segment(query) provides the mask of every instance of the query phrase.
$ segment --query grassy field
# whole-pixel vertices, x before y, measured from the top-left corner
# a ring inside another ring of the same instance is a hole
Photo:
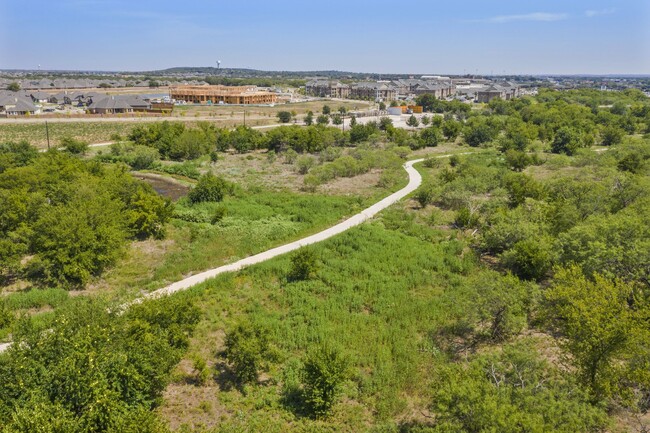
[[[58,146],[62,138],[67,137],[71,137],[93,143],[104,142],[109,141],[114,134],[126,136],[137,123],[127,122],[48,122],[48,126],[51,146]],[[45,123],[43,120],[32,123],[0,123],[0,142],[26,140],[33,145],[40,148],[45,148],[47,145],[47,137]]]
[[[158,119],[157,121],[167,120],[184,122],[189,126],[194,126],[197,121],[208,121],[220,127],[228,128],[244,124],[254,127],[277,124],[278,120],[276,116],[279,111],[291,111],[296,113],[297,118],[301,120],[308,111],[312,111],[317,114],[322,110],[323,105],[328,104],[334,113],[342,105],[348,110],[368,108],[368,103],[364,101],[347,102],[327,101],[317,101],[313,102],[277,105],[273,107],[213,106],[179,106],[175,108],[172,116]],[[113,121],[107,120],[100,121],[90,120],[78,121],[67,119],[48,119],[50,139],[51,145],[58,145],[61,139],[68,136],[92,143],[105,142],[111,140],[112,135],[126,136],[136,125],[150,122],[150,119],[117,119]],[[43,148],[47,146],[47,138],[45,126],[45,120],[32,117],[29,123],[0,122],[0,142],[26,140],[36,147]]]
[[[241,197],[230,197],[221,202],[192,206],[182,203],[177,204],[176,217],[168,228],[168,238],[161,241],[149,241],[134,243],[125,258],[87,290],[92,294],[104,293],[119,298],[161,287],[200,271],[220,266],[284,243],[297,239],[339,222],[343,217],[358,212],[368,202],[352,197],[295,194],[287,192],[261,191]],[[213,225],[211,220],[218,209],[226,209],[225,217]]]
[[[405,208],[388,210],[377,220],[313,247],[321,265],[316,277],[309,281],[289,282],[286,277],[290,267],[289,257],[282,257],[234,275],[223,276],[196,289],[186,296],[195,296],[206,317],[199,326],[188,357],[177,369],[177,381],[167,389],[165,402],[160,411],[173,428],[192,426],[218,427],[218,431],[252,431],[261,426],[271,432],[296,431],[393,431],[397,424],[425,423],[428,412],[431,378],[437,366],[437,356],[428,335],[434,329],[460,313],[472,294],[464,288],[467,282],[483,272],[451,232],[413,223],[413,202],[407,202]],[[341,348],[353,366],[353,376],[345,385],[343,398],[327,421],[312,420],[297,413],[287,396],[307,347],[327,342]],[[258,386],[248,387],[242,392],[228,385],[227,373],[216,354],[223,350],[224,334],[241,322],[260,324],[270,330],[276,358]],[[190,359],[201,357],[216,369],[215,377],[204,388],[192,384],[193,372]]]

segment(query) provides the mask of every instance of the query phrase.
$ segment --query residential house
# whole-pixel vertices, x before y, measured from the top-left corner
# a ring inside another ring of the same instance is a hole
[[[46,103],[50,99],[51,95],[42,91],[38,91],[30,93],[31,100],[35,103]]]
[[[14,97],[8,96],[0,98],[0,114],[7,116],[30,115],[35,114],[39,112],[38,108],[28,99],[16,96]]]
[[[130,113],[134,111],[132,106],[129,103],[126,98],[106,95],[104,98],[94,98],[88,107],[89,112],[93,114],[113,114]]]

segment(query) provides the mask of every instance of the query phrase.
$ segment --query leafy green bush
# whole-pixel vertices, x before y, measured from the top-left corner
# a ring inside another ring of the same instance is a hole
[[[347,380],[349,373],[349,364],[347,359],[335,348],[326,346],[322,346],[309,354],[304,364],[302,373],[303,393],[304,404],[310,413],[316,417],[322,417],[328,414],[330,410],[335,403],[341,391],[342,384]]]
[[[215,202],[221,201],[228,190],[229,186],[225,180],[210,173],[207,173],[199,178],[199,181],[195,187],[189,192],[188,197],[191,203],[210,202],[210,201]]]
[[[169,174],[183,176],[188,178],[197,180],[200,178],[201,174],[195,164],[188,161],[181,163],[170,164],[154,163],[151,167],[152,170],[163,172]]]
[[[63,137],[60,141],[60,145],[65,148],[66,151],[72,154],[84,154],[88,150],[89,144],[84,141],[75,139],[71,137],[67,136],[68,137]]]
[[[291,257],[292,266],[289,275],[289,279],[294,280],[306,280],[314,276],[318,269],[318,259],[312,250],[307,248],[301,248]]]
[[[253,325],[249,323],[244,323],[239,325],[226,335],[224,354],[229,363],[232,365],[233,371],[240,384],[251,383],[256,383],[259,373],[268,354],[269,350],[268,331],[261,327]]]

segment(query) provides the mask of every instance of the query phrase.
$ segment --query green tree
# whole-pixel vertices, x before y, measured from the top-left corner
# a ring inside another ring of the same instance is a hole
[[[416,98],[416,105],[422,106],[424,111],[431,112],[435,111],[434,108],[438,102],[436,97],[432,94],[422,94]]]
[[[288,123],[291,121],[292,117],[291,113],[288,111],[279,111],[277,114],[277,116],[280,122],[283,123]]]
[[[562,345],[572,356],[572,361],[596,398],[615,398],[630,405],[638,404],[639,394],[635,393],[635,388],[647,390],[650,385],[650,377],[645,370],[650,360],[650,355],[647,350],[647,343],[650,339],[650,332],[647,324],[648,304],[631,285],[618,280],[609,280],[595,273],[592,280],[586,278],[578,268],[572,267],[556,271],[554,286],[545,292],[546,312],[551,324],[565,335]]]
[[[211,173],[206,173],[200,177],[197,184],[188,194],[188,198],[191,203],[210,202],[218,202],[222,200],[228,189],[228,185],[226,181],[221,178],[216,176]]]
[[[454,141],[459,136],[462,129],[462,125],[460,122],[453,120],[446,120],[442,126],[442,132],[445,137],[448,141]]]
[[[612,278],[616,278],[650,287],[650,210],[646,200],[613,214],[605,216],[595,215],[589,218],[584,222],[559,235],[556,243],[561,263],[578,265],[586,275],[592,276],[597,273]],[[596,195],[593,200],[603,199]]]
[[[603,146],[607,146],[616,145],[621,143],[625,133],[621,128],[614,126],[608,126],[603,129],[601,134],[602,144]]]
[[[343,115],[347,113],[347,110],[345,106],[341,106],[338,108],[338,112]]]
[[[316,120],[318,125],[328,125],[330,121],[330,119],[328,115],[322,114],[323,115],[319,115]]]
[[[34,225],[34,234],[31,247],[36,254],[35,258],[27,264],[27,273],[30,279],[51,284],[60,284],[67,287],[80,288],[93,276],[98,274],[117,260],[121,256],[126,237],[125,222],[121,214],[121,206],[104,193],[94,191],[89,182],[87,186],[76,184],[77,190],[69,203],[53,206],[42,213]]]
[[[140,188],[137,193],[129,200],[128,209],[126,213],[126,217],[127,223],[134,236],[139,239],[145,239],[151,237],[161,239],[165,237],[165,225],[170,219],[173,213],[173,203],[169,200],[163,198],[152,192],[147,192]]]
[[[339,125],[343,124],[343,119],[340,114],[334,114],[332,117],[332,123],[335,125]]]
[[[327,346],[323,346],[311,352],[306,359],[302,372],[303,396],[304,404],[311,414],[316,417],[323,417],[327,415],[336,401],[341,391],[341,387],[349,375],[348,361],[337,349]]]
[[[12,82],[8,84],[6,89],[9,91],[16,92],[20,91],[21,87],[19,83],[17,82]]]
[[[585,392],[565,374],[561,374],[542,360],[533,346],[521,345],[506,345],[503,350],[489,352],[464,363],[448,364],[439,368],[433,382],[433,396],[432,409],[436,415],[432,432],[453,433],[498,432],[503,433],[538,432],[553,433],[588,433],[603,430],[607,424],[607,414],[603,408],[591,404]]]
[[[304,120],[305,125],[309,126],[313,124],[313,116],[314,116],[312,111],[309,111],[305,117]]]
[[[386,116],[381,116],[383,117],[380,117],[378,126],[379,130],[385,131],[389,131],[393,128],[393,124],[392,119]],[[372,128],[372,126],[369,127]]]
[[[533,158],[525,152],[512,149],[510,149],[505,152],[505,161],[507,166],[513,170],[518,172],[522,171],[533,162]]]
[[[324,105],[322,109],[322,114],[325,115],[329,115],[331,113],[331,109],[328,105]]]
[[[556,133],[552,143],[552,153],[563,153],[569,155],[574,155],[577,151],[577,150],[583,146],[581,134],[573,128],[569,127],[562,127]]]
[[[467,144],[473,147],[477,147],[492,140],[494,136],[492,130],[488,124],[484,123],[480,123],[476,125],[468,125],[465,129],[464,134],[465,140]]]
[[[380,111],[382,111],[386,110],[386,104],[384,102],[380,102],[378,107]]]
[[[188,160],[195,159],[207,153],[210,146],[210,139],[203,131],[196,129],[190,129],[184,131],[170,143],[167,153],[167,157],[173,160]]]
[[[1,173],[10,168],[16,167],[20,167],[28,165],[38,157],[39,153],[37,149],[29,144],[30,143],[25,140],[17,142],[7,142],[0,144],[0,173]]]
[[[411,115],[407,120],[406,124],[409,126],[414,128],[419,126],[419,120],[414,116],[416,115]]]
[[[260,371],[263,367],[264,361],[267,357],[269,353],[269,338],[268,331],[264,328],[246,322],[239,325],[226,335],[225,346],[225,357],[232,366],[235,375],[240,384],[256,383]]]
[[[506,188],[511,206],[515,207],[524,203],[527,197],[538,200],[543,198],[545,194],[544,186],[533,178],[523,173],[510,173],[504,177],[504,187]]]
[[[553,256],[552,245],[549,239],[532,239],[530,238],[519,241],[514,244],[513,248],[506,251],[501,255],[502,263],[516,275],[522,279],[539,281],[545,277],[551,268],[553,261]]]
[[[433,147],[437,146],[442,139],[442,135],[438,127],[432,126],[424,129],[420,132],[419,138],[423,145],[427,147]]]

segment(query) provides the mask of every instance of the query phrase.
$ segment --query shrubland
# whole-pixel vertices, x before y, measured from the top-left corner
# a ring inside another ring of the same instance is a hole
[[[234,153],[244,160],[266,150],[268,164],[293,164],[306,186],[320,187],[338,177],[352,177],[381,167],[383,175],[395,173],[411,152],[426,158],[419,168],[425,182],[413,196],[365,224],[333,238],[230,275],[222,275],[174,298],[144,303],[120,315],[110,302],[70,298],[61,280],[42,278],[43,290],[12,293],[0,302],[0,321],[18,343],[0,358],[0,396],[0,431],[31,431],[41,428],[65,431],[165,431],[167,424],[180,431],[272,431],[465,432],[497,431],[582,432],[647,431],[650,387],[648,335],[650,247],[650,161],[647,98],[638,92],[542,91],[536,96],[507,101],[494,100],[480,109],[425,97],[425,108],[437,114],[422,130],[398,130],[387,120],[354,125],[347,132],[324,126],[284,126],[265,133],[242,127],[228,131],[205,125],[192,129],[163,124],[138,130],[139,142],[121,144],[97,160],[85,161],[58,151],[39,155],[23,142],[0,146],[0,185],[6,197],[2,222],[6,236],[3,274],[9,280],[52,258],[44,253],[73,234],[56,226],[63,220],[98,259],[87,262],[104,268],[115,262],[110,249],[102,250],[96,244],[122,246],[136,236],[138,223],[120,216],[135,203],[123,161],[134,167],[136,153],[155,167],[194,167],[198,192],[177,201],[164,228],[169,237],[190,240],[169,254],[151,276],[130,283],[147,289],[218,261],[243,256],[328,225],[363,207],[368,199],[242,186],[206,173]],[[15,309],[54,308],[39,319],[15,319]],[[434,146],[455,149],[445,139],[461,146],[451,158],[436,158]],[[94,222],[100,231],[86,230],[83,222]],[[96,200],[80,210],[87,197]]]

